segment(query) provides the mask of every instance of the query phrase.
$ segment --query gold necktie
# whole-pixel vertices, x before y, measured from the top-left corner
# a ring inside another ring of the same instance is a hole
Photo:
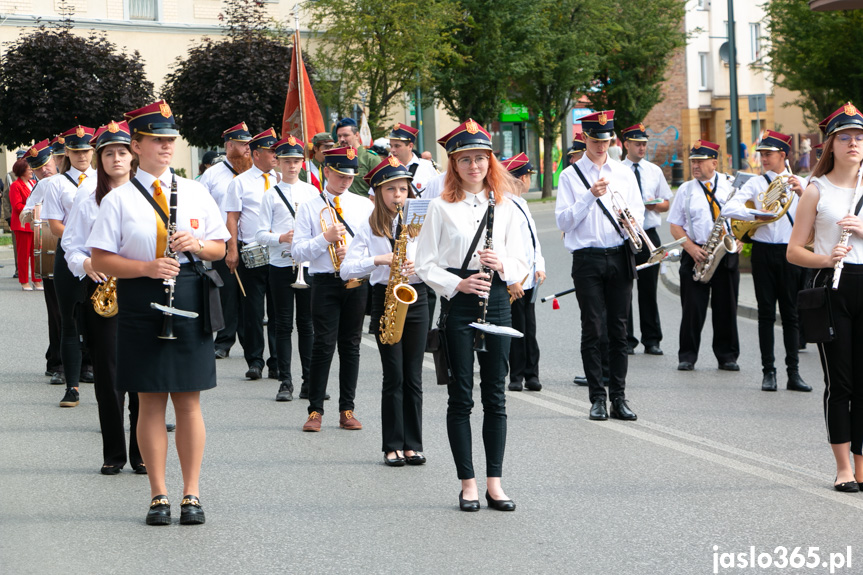
[[[711,210],[712,216],[714,220],[719,216],[720,211],[718,206],[718,202],[716,202],[714,198],[713,202],[709,197],[708,200]],[[707,191],[711,193],[713,192],[712,187],[712,182],[708,182],[704,184]]]
[[[78,182],[78,183],[79,188],[81,184],[86,177],[87,177],[86,174],[82,173],[79,175]]]
[[[166,228],[160,215],[156,213],[157,233],[156,258],[164,257],[167,246],[168,237]],[[169,215],[168,201],[166,195],[163,191],[161,185],[160,180],[156,179],[153,184],[154,194],[154,199],[164,212],[165,215]]]
[[[263,176],[265,180],[265,190],[268,190],[270,187],[269,178],[269,174],[267,173],[263,173]]]

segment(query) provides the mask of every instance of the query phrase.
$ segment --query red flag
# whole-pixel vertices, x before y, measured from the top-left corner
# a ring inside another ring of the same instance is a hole
[[[286,137],[290,134],[308,144],[313,136],[318,133],[327,131],[310,82],[301,54],[299,31],[294,33],[294,44],[292,54],[290,78],[283,118],[281,136]],[[298,81],[301,76],[302,82]]]

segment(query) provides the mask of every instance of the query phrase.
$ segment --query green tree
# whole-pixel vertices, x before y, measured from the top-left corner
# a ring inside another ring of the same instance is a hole
[[[615,109],[615,125],[618,130],[641,122],[657,103],[662,101],[662,86],[669,63],[674,51],[685,46],[687,36],[683,29],[683,21],[685,14],[685,4],[679,0],[656,0],[636,2],[629,0],[613,0],[610,9],[615,16],[608,43],[598,67],[594,88],[586,94],[594,109]]]
[[[566,114],[594,76],[601,54],[597,53],[597,38],[602,38],[607,26],[607,10],[603,0],[537,0],[525,7],[521,19],[522,27],[517,40],[522,44],[530,47],[530,60],[514,77],[511,92],[514,100],[528,107],[531,113],[531,122],[543,141],[544,156],[542,165],[543,181],[542,198],[551,197],[553,183],[552,170],[554,145],[566,120]]]
[[[77,124],[96,128],[112,120],[121,119],[124,112],[140,107],[153,100],[153,84],[146,80],[143,60],[136,51],[130,54],[120,50],[103,35],[92,31],[86,37],[74,34],[71,13],[54,28],[42,26],[11,43],[0,61],[0,144],[13,147],[54,136]]]
[[[790,104],[802,108],[805,120],[813,127],[847,101],[863,107],[863,62],[857,55],[863,51],[863,38],[859,32],[863,27],[863,10],[853,10],[822,12],[812,11],[805,0],[773,0],[764,5],[769,42],[766,51],[765,63],[773,74],[775,85],[799,93],[800,97]]]
[[[182,135],[192,145],[204,148],[220,145],[222,130],[241,121],[246,121],[253,134],[274,126],[280,132],[290,75],[290,64],[293,50],[290,37],[285,34],[278,35],[271,33],[271,24],[262,3],[252,0],[229,0],[225,16],[227,38],[205,38],[191,48],[185,57],[178,57],[173,66],[173,71],[166,76],[162,94],[172,107]],[[304,53],[303,58],[314,86],[316,72]]]
[[[486,126],[499,116],[514,70],[522,65],[530,47],[520,43],[514,31],[522,26],[520,19],[523,4],[510,0],[460,0],[460,21],[452,33],[453,52],[440,59],[433,71],[435,95],[451,116],[461,121],[471,118]]]
[[[332,81],[319,83],[319,97],[340,113],[345,113],[351,104],[356,103],[359,90],[367,90],[368,120],[374,134],[388,122],[389,110],[405,93],[414,91],[417,86],[426,89],[431,85],[432,67],[452,53],[451,36],[458,17],[457,6],[452,0],[428,0],[422,3],[405,0],[319,0],[309,6],[312,14],[310,27],[318,33],[315,60],[322,75]]]

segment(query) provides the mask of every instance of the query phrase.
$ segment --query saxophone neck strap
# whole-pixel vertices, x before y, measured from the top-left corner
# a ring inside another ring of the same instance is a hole
[[[131,181],[136,188],[153,208],[155,212],[161,219],[166,229],[169,227],[169,216],[163,211],[161,207],[153,198],[136,178],[132,178]],[[189,262],[195,262],[194,256],[191,252],[187,251],[184,254]],[[176,212],[176,195],[175,198],[172,198],[172,207]]]

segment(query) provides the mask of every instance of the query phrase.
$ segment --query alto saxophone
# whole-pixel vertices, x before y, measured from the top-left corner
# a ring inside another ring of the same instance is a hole
[[[403,225],[399,236],[395,242],[390,269],[390,274],[385,295],[384,311],[380,319],[380,330],[379,339],[382,344],[393,345],[398,343],[402,337],[404,324],[408,306],[417,301],[417,291],[408,283],[409,279],[403,272],[403,268],[406,257],[409,226]],[[402,222],[402,210],[401,205],[397,205],[398,219]]]
[[[705,260],[700,263],[696,263],[693,270],[693,279],[698,282],[703,283],[708,283],[711,279],[717,269],[720,262],[727,253],[735,253],[737,249],[736,238],[730,233],[726,233],[725,226],[727,218],[720,214],[715,221],[708,240],[703,247],[708,254]],[[737,191],[736,188],[728,197],[729,201]]]
[[[94,310],[97,314],[103,317],[108,318],[115,316],[118,312],[116,293],[116,277],[109,277],[107,281],[98,285],[90,298],[93,304]]]

